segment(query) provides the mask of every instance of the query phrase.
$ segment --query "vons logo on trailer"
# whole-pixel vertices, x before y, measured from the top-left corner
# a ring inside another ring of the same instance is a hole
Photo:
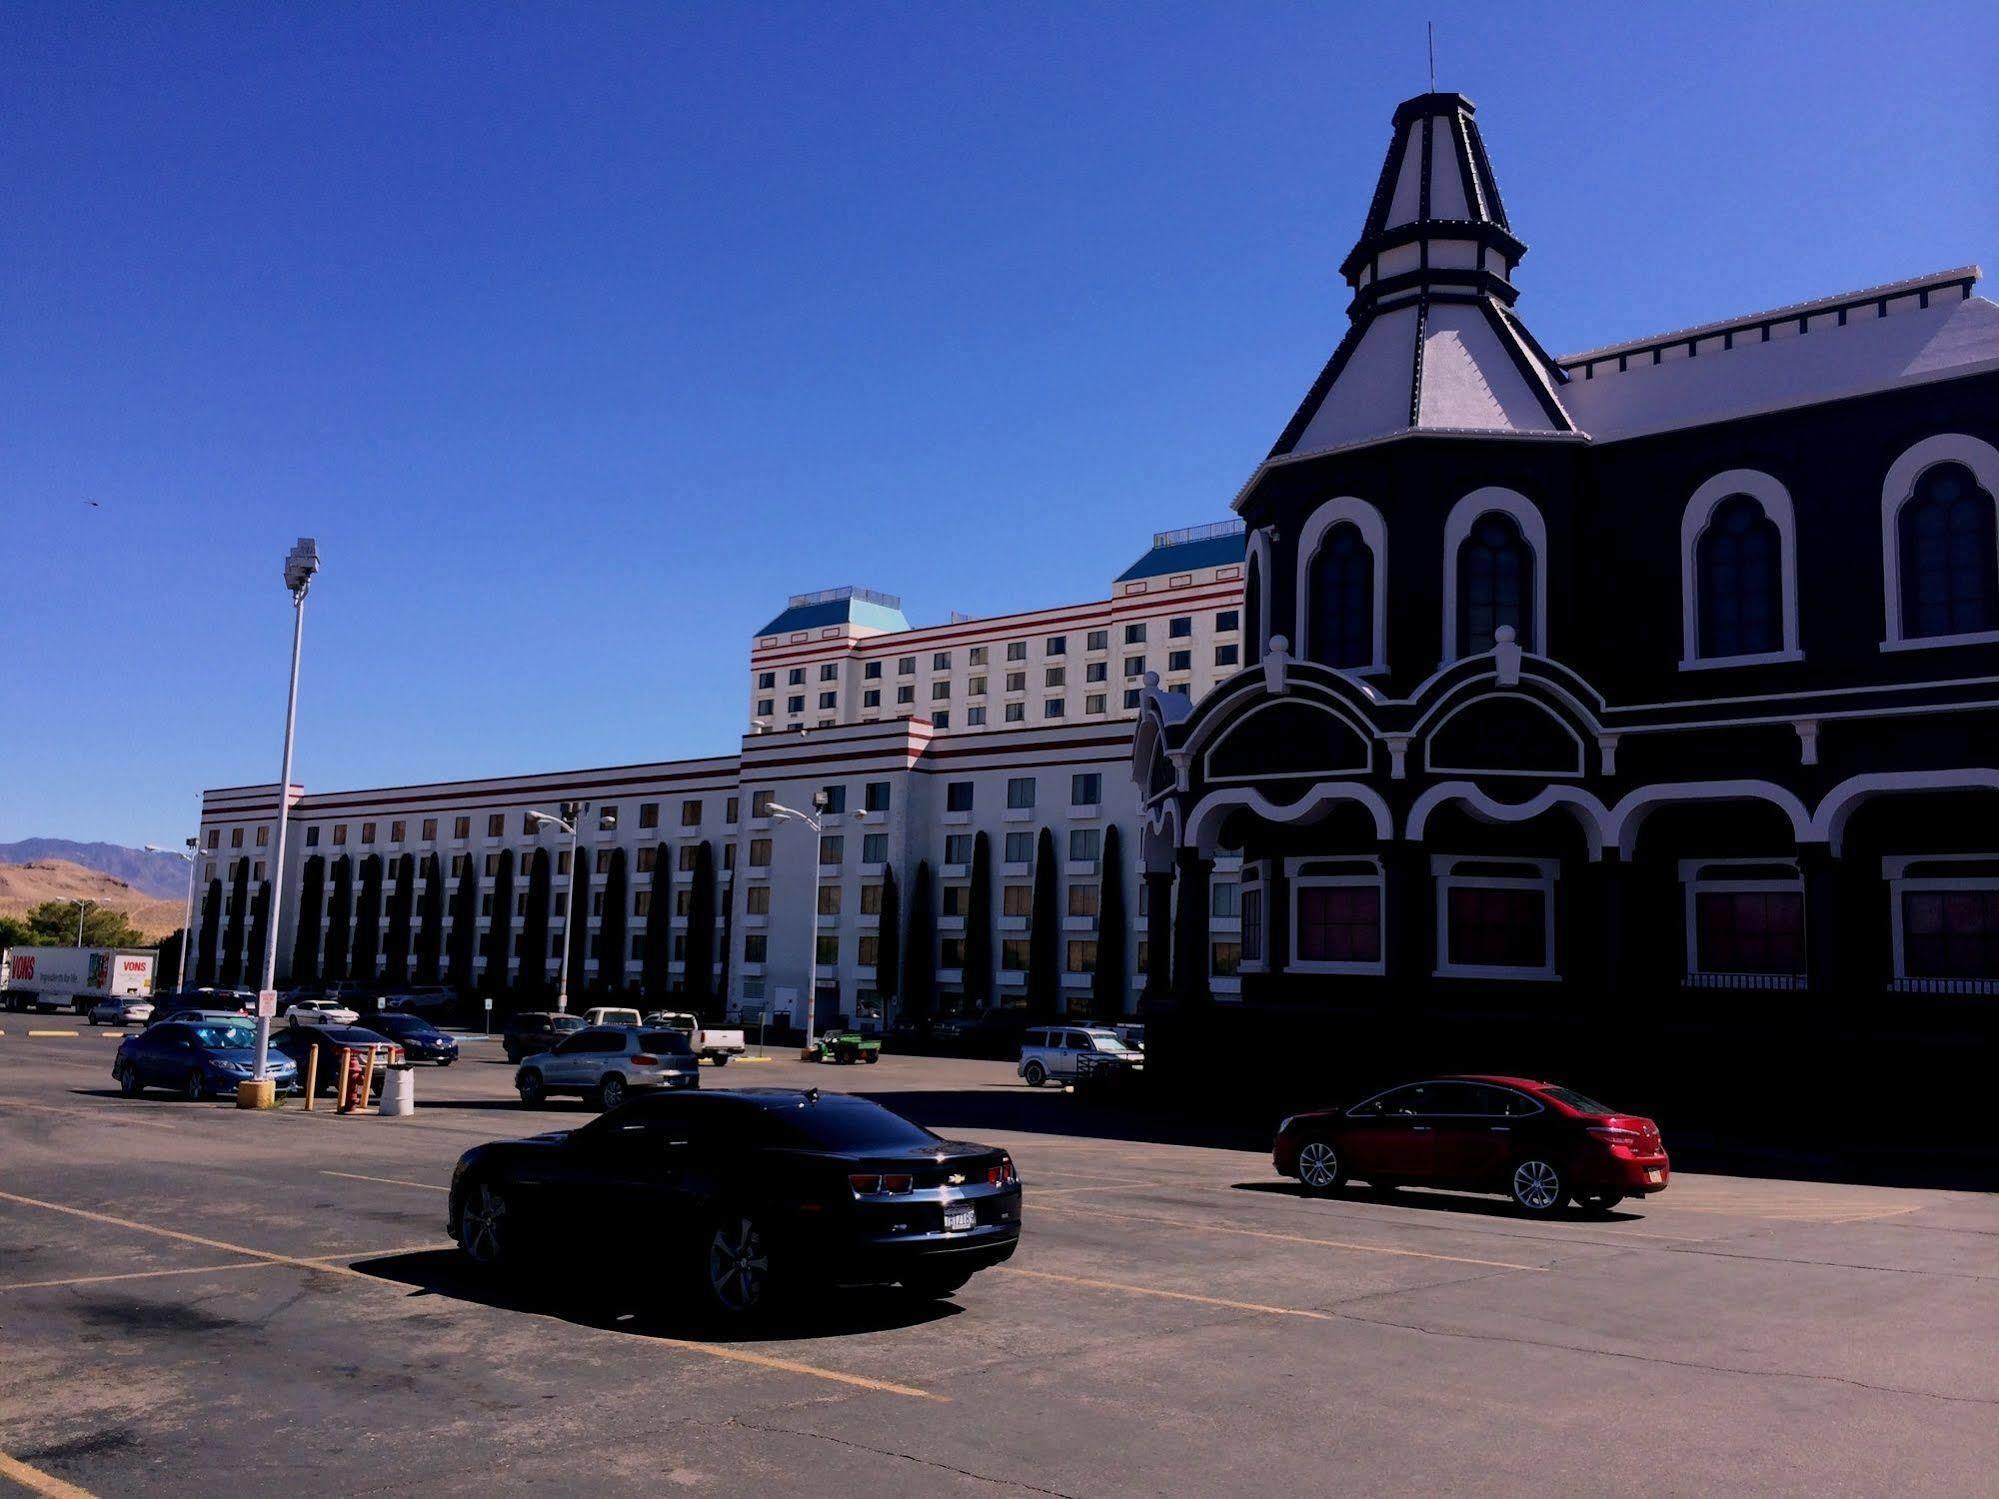
[[[35,976],[35,957],[31,954],[11,956],[9,968],[10,981],[32,981]]]

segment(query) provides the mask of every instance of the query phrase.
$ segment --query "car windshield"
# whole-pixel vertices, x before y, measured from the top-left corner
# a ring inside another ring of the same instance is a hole
[[[191,1026],[196,1043],[206,1049],[248,1048],[254,1044],[255,1028],[247,1024],[234,1024],[226,1022],[208,1022]]]
[[[323,1027],[321,1033],[326,1039],[345,1045],[361,1045],[373,1043],[383,1043],[386,1038],[373,1031],[357,1027]]]
[[[549,1028],[557,1032],[567,1033],[582,1029],[586,1022],[580,1017],[565,1015],[557,1015],[549,1023]]]
[[[1096,1050],[1103,1052],[1118,1053],[1129,1052],[1133,1049],[1128,1046],[1113,1033],[1092,1031],[1088,1033]]]
[[[860,1099],[825,1097],[774,1114],[783,1132],[810,1148],[846,1152],[893,1152],[932,1147],[940,1142],[937,1136],[878,1105]]]
[[[382,1029],[391,1035],[413,1037],[427,1037],[440,1034],[430,1022],[413,1017],[401,1016],[384,1016],[381,1021]]]
[[[1544,1087],[1539,1091],[1579,1113],[1595,1115],[1608,1115],[1618,1112],[1588,1096],[1564,1087],[1551,1085]]]

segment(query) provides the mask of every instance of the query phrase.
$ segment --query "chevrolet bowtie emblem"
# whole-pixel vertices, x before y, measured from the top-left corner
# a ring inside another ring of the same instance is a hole
[[[948,1185],[961,1185],[965,1183],[966,1177],[962,1174],[951,1174],[947,1179]]]

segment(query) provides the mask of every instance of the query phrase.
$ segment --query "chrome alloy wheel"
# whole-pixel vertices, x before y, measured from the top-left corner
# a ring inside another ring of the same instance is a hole
[[[1322,1141],[1312,1141],[1301,1148],[1298,1159],[1297,1172],[1299,1179],[1307,1188],[1318,1191],[1331,1190],[1339,1181],[1339,1164],[1336,1152],[1330,1144]]]
[[[460,1243],[466,1253],[478,1266],[491,1267],[502,1261],[507,1207],[503,1196],[487,1183],[479,1183],[461,1209]]]
[[[757,1310],[766,1294],[769,1267],[768,1254],[760,1230],[747,1216],[733,1215],[716,1226],[708,1247],[708,1274],[711,1293],[717,1305],[727,1312],[741,1314]]]
[[[1515,1168],[1512,1179],[1512,1191],[1517,1204],[1531,1211],[1546,1212],[1558,1205],[1562,1198],[1562,1185],[1559,1172],[1548,1162],[1536,1159],[1522,1162]]]

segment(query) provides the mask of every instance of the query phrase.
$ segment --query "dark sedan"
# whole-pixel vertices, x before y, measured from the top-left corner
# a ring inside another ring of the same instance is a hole
[[[255,1075],[254,1025],[237,1016],[188,1022],[170,1021],[128,1036],[120,1043],[111,1071],[126,1096],[136,1096],[146,1087],[165,1087],[192,1101],[219,1095],[234,1095],[239,1084]],[[279,1094],[290,1092],[297,1078],[292,1060],[273,1051],[267,1061]]]
[[[403,1047],[383,1035],[368,1029],[353,1026],[303,1025],[280,1028],[272,1033],[271,1046],[295,1062],[299,1084],[302,1088],[311,1069],[309,1059],[315,1051],[319,1052],[313,1091],[322,1096],[335,1093],[340,1063],[349,1050],[374,1048],[375,1072],[371,1092],[379,1093],[384,1085],[386,1066],[404,1061]]]
[[[582,1029],[587,1023],[581,1016],[562,1012],[529,1011],[516,1013],[505,1021],[502,1031],[502,1047],[508,1063],[517,1064],[525,1057],[551,1051],[564,1039]]]
[[[942,1139],[869,1100],[809,1090],[747,1089],[721,1093],[657,1093],[638,1098],[576,1130],[477,1146],[458,1161],[449,1197],[448,1230],[476,1265],[510,1269],[536,1253],[600,1254],[604,1233],[667,1249],[663,1278],[710,1315],[741,1322],[810,1284],[899,1284],[922,1297],[950,1296],[979,1271],[1012,1257],[1020,1232],[1022,1191],[1012,1160],[1003,1149]]]
[[[1278,1173],[1296,1178],[1311,1194],[1333,1192],[1354,1176],[1379,1189],[1419,1185],[1506,1193],[1521,1211],[1545,1217],[1573,1200],[1594,1211],[1607,1211],[1628,1196],[1658,1193],[1667,1187],[1671,1169],[1657,1127],[1649,1118],[1625,1114],[1561,1085],[1502,1076],[1461,1076],[1403,1085],[1345,1108],[1301,1114],[1281,1122],[1272,1159]]]
[[[433,1061],[442,1066],[448,1066],[459,1058],[459,1043],[456,1038],[440,1030],[429,1021],[418,1015],[392,1012],[385,1012],[373,1017],[370,1028],[400,1044],[408,1061]]]

